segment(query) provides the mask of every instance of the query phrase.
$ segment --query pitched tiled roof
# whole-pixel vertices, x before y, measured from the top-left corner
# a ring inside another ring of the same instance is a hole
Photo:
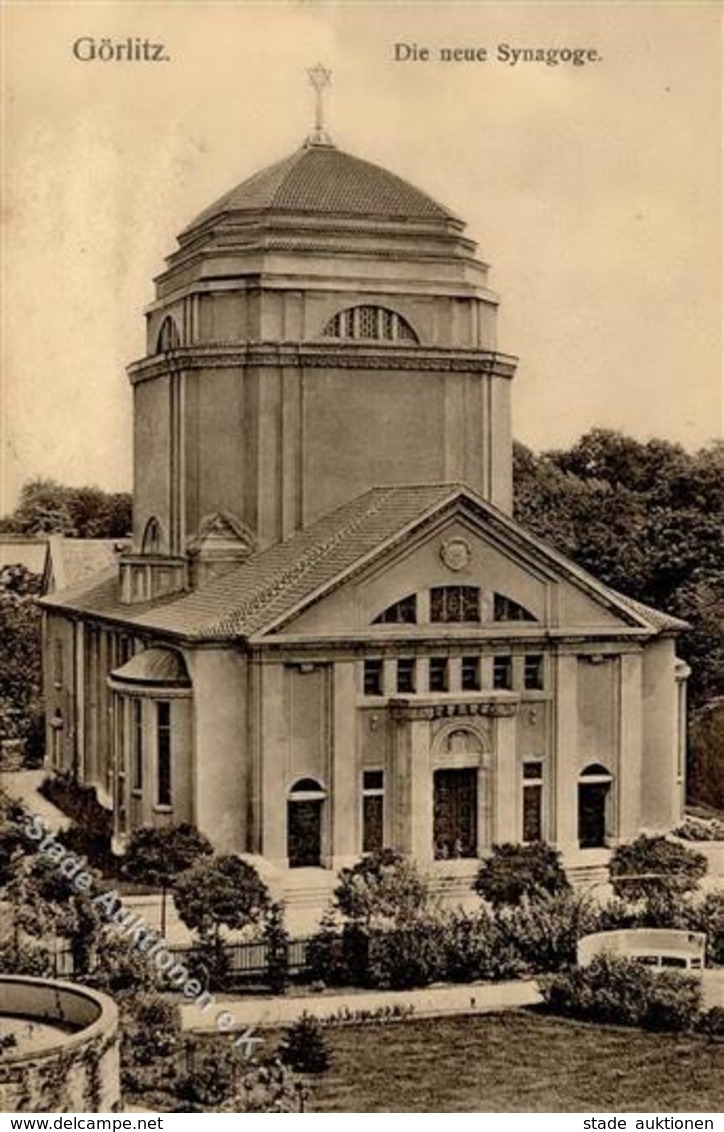
[[[126,546],[123,540],[113,539],[77,539],[54,535],[49,537],[49,571],[56,590],[87,586],[92,579],[116,564],[120,553]]]
[[[204,210],[187,228],[187,233],[212,217],[231,211],[253,212],[267,211],[431,220],[457,219],[452,213],[421,191],[387,170],[326,145],[307,145],[275,164],[256,173]]]
[[[110,572],[91,586],[44,599],[47,605],[85,613],[191,639],[224,640],[250,636],[281,621],[354,568],[358,568],[392,539],[404,537],[408,528],[464,496],[513,537],[524,541],[543,561],[598,594],[599,598],[624,614],[628,612],[636,626],[655,631],[687,628],[685,623],[624,596],[604,586],[463,485],[445,484],[376,487],[333,511],[288,539],[248,558],[246,562],[191,593],[163,598],[142,606],[120,603],[116,571]]]

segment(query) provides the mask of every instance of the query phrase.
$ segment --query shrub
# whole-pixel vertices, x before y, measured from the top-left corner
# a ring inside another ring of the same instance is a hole
[[[121,1053],[122,1063],[128,1066],[152,1065],[157,1059],[167,1057],[178,1050],[181,1028],[180,1014],[176,1005],[153,992],[144,992],[125,995],[120,1001],[123,1038]]]
[[[579,938],[599,928],[599,914],[589,894],[565,890],[552,895],[542,893],[536,900],[525,897],[518,906],[500,908],[494,917],[500,934],[517,954],[522,965],[534,973],[553,972],[575,964]]]
[[[682,911],[681,926],[689,930],[706,933],[706,961],[708,966],[724,966],[724,892],[710,892],[702,900],[688,904]]]
[[[222,991],[230,989],[233,982],[231,958],[227,948],[219,941],[212,937],[202,935],[198,937],[192,949],[187,955],[187,964],[191,978],[199,981],[205,990]]]
[[[426,986],[444,976],[445,952],[442,925],[437,921],[419,922],[413,927],[400,928],[376,932],[370,936],[366,976],[366,984],[373,987],[395,989],[407,989]]]
[[[703,842],[724,840],[724,821],[714,817],[707,819],[695,818],[688,815],[683,824],[673,832],[680,839]]]
[[[525,896],[531,899],[547,894],[555,894],[570,888],[562,865],[559,852],[543,842],[527,844],[506,843],[494,845],[490,856],[483,861],[472,888],[495,908],[505,905],[518,905]]]
[[[279,1047],[279,1057],[282,1063],[298,1073],[319,1074],[329,1069],[330,1059],[326,1041],[319,1020],[305,1012],[286,1032]]]
[[[682,844],[660,836],[641,835],[635,841],[616,847],[609,862],[610,881],[616,897],[640,905],[643,921],[650,926],[670,926],[686,897],[697,889],[700,879],[707,871],[707,862],[704,856]]]
[[[237,1082],[242,1073],[243,1065],[240,1052],[229,1042],[221,1043],[207,1043],[207,1048],[200,1050],[198,1045],[191,1045],[188,1050],[192,1063],[192,1067],[179,1083],[178,1094],[182,1100],[212,1111],[218,1110],[234,1093]]]
[[[288,952],[289,936],[284,923],[284,904],[275,902],[270,907],[263,930],[263,939],[267,947],[266,970],[266,982],[273,994],[281,994],[285,990],[288,980]]]
[[[218,1111],[240,1113],[292,1113],[303,1111],[303,1104],[306,1097],[306,1091],[303,1082],[296,1080],[287,1067],[279,1060],[270,1060],[249,1068],[237,1082],[231,1095]]]
[[[499,923],[482,910],[473,916],[461,912],[452,913],[445,924],[443,935],[444,957],[444,978],[456,982],[470,982],[476,980],[500,981],[519,977],[524,970],[518,951],[506,934],[501,931]]]
[[[713,1038],[720,1038],[724,1037],[724,1007],[714,1006],[700,1016],[697,1028],[706,1035]]]
[[[0,969],[3,973],[42,977],[53,977],[54,972],[52,955],[40,946],[28,943],[14,944],[8,943],[0,946]]]
[[[701,985],[697,977],[668,971],[655,971],[635,960],[626,957],[603,954],[596,957],[589,966],[576,968],[570,972],[556,975],[542,982],[540,988],[544,1002],[552,1012],[595,1022],[641,1027],[653,1030],[685,1030],[694,1024],[701,1006]]]
[[[337,908],[349,921],[369,927],[373,924],[403,924],[415,920],[425,911],[429,900],[428,884],[414,864],[397,851],[385,849],[367,855],[351,868],[343,869],[339,875],[339,883],[333,894]]]
[[[318,931],[307,941],[305,952],[305,975],[311,981],[319,984],[336,986],[344,985],[350,981],[344,954],[342,936],[337,926],[334,914],[330,909],[321,919]]]
[[[155,989],[157,982],[156,972],[150,960],[126,939],[115,937],[112,931],[105,931],[98,941],[95,964],[92,975],[86,980],[90,985],[115,997],[141,992],[149,992]]]

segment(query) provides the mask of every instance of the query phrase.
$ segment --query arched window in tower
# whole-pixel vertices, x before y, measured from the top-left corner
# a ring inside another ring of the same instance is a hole
[[[158,520],[154,516],[148,520],[145,527],[142,542],[142,554],[157,554],[161,553],[161,545],[162,537],[161,526]]]
[[[180,337],[177,325],[172,316],[166,316],[163,320],[158,333],[157,340],[156,353],[163,353],[176,348],[180,345]]]
[[[323,336],[342,339],[419,343],[418,336],[408,322],[396,311],[370,304],[363,304],[339,312],[328,322],[323,331]]]

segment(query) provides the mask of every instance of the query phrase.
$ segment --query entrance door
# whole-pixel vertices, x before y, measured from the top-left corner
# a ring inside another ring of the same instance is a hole
[[[434,797],[433,820],[434,851],[436,859],[476,857],[477,853],[477,768],[472,768],[437,770],[434,774]]]
[[[604,847],[606,843],[606,805],[609,783],[580,783],[579,789],[578,834],[580,848]]]
[[[322,799],[313,800],[289,800],[288,805],[288,858],[290,867],[321,867],[321,835]]]

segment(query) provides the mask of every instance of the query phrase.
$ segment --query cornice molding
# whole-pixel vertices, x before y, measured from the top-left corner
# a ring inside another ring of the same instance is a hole
[[[517,364],[517,358],[494,351],[482,349],[426,348],[391,346],[372,347],[356,343],[352,346],[335,343],[261,343],[247,343],[195,345],[179,347],[163,354],[144,358],[127,367],[131,384],[187,370],[248,367],[321,368],[375,370],[400,370],[424,372],[474,372],[512,380]]]

